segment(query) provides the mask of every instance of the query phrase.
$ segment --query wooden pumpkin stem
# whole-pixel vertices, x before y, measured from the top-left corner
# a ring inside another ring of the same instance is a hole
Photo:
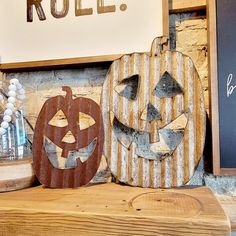
[[[72,99],[72,92],[71,88],[67,86],[63,86],[62,89],[62,90],[66,92],[66,99],[69,99],[67,100]]]

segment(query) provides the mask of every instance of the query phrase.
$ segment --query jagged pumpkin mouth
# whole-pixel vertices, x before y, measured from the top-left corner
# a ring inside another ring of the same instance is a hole
[[[135,154],[139,157],[150,160],[162,160],[169,156],[170,157],[183,140],[185,129],[187,125],[189,117],[189,112],[185,112],[164,127],[157,130],[159,136],[157,142],[151,142],[150,139],[151,135],[150,132],[140,131],[133,128],[127,126],[120,122],[112,111],[110,114],[110,120],[113,131],[117,139],[122,145],[128,149],[130,149],[133,144],[135,149]]]
[[[77,161],[79,160],[83,163],[87,161],[92,155],[97,145],[97,138],[96,138],[87,146],[83,148],[76,150],[69,151],[67,158],[62,157],[62,154],[63,150],[54,143],[48,138],[44,136],[44,147],[48,158],[53,167],[59,169],[71,169],[76,168],[78,164]]]

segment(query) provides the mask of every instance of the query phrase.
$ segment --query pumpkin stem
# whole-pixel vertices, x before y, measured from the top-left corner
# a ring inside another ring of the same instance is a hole
[[[66,92],[66,98],[68,99],[72,99],[72,92],[71,88],[67,86],[63,86],[62,89],[62,90]]]

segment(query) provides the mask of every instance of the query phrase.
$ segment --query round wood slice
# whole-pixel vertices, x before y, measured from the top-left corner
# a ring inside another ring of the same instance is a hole
[[[0,192],[12,191],[21,189],[26,188],[31,186],[35,179],[35,177],[32,165],[32,160],[30,159],[26,159],[28,160],[8,161],[0,161]]]

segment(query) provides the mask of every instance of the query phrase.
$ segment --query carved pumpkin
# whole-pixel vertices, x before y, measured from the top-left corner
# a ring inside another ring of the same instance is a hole
[[[190,180],[198,164],[202,154],[205,136],[205,114],[203,94],[199,77],[192,61],[190,58],[178,52],[168,50],[162,51],[162,39],[160,37],[154,41],[150,55],[143,53],[136,53],[129,55],[125,55],[112,63],[104,84],[101,103],[105,130],[105,134],[104,153],[107,158],[112,174],[116,177],[118,181],[134,186],[151,187],[155,188],[160,187],[168,187],[181,186]]]
[[[52,188],[78,187],[86,184],[93,178],[97,171],[99,166],[102,154],[104,135],[101,112],[99,107],[95,102],[90,99],[81,97],[73,99],[71,89],[68,87],[63,87],[63,91],[66,91],[66,96],[58,96],[48,99],[44,104],[40,112],[36,123],[33,144],[33,162],[36,175],[41,183]],[[89,117],[93,122],[89,125],[83,127],[81,120],[81,115],[82,116]],[[59,113],[64,114],[65,118],[62,122],[58,121],[57,117]]]

